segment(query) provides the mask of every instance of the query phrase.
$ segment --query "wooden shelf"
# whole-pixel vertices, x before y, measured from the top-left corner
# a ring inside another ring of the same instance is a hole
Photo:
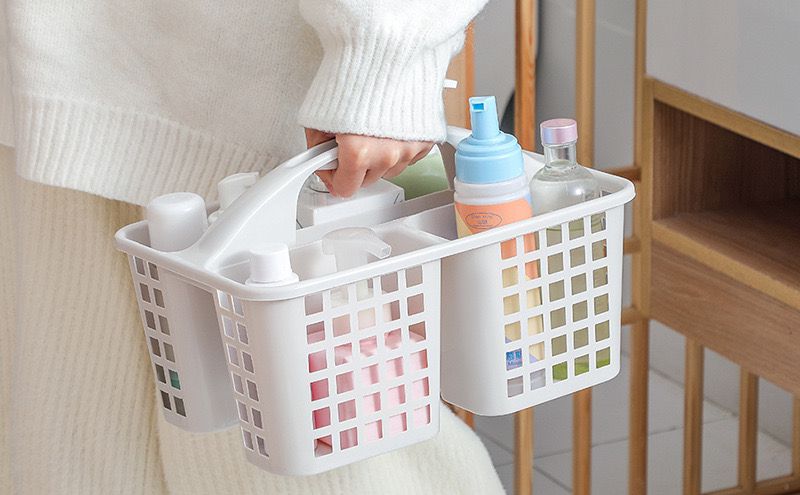
[[[789,200],[781,202],[718,210],[684,213],[654,221],[652,233],[655,240],[716,270],[747,286],[765,293],[794,308],[800,309],[800,200]]]
[[[649,307],[646,315],[666,324],[696,343],[713,350],[754,373],[796,394],[800,394],[796,359],[800,352],[800,340],[797,333],[800,326],[800,138],[653,79],[646,84],[642,181],[646,186],[643,252],[649,256]]]

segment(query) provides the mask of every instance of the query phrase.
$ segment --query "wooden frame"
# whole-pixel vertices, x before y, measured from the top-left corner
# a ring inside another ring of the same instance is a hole
[[[662,82],[645,77],[642,106],[642,187],[639,193],[647,197],[649,206],[644,220],[651,234],[642,241],[652,252],[647,296],[651,299],[647,316],[657,318],[686,336],[683,487],[686,494],[701,493],[702,450],[703,350],[707,346],[740,366],[739,442],[736,486],[712,492],[716,495],[787,494],[800,490],[800,400],[793,403],[793,465],[789,475],[757,482],[755,469],[758,407],[758,380],[761,375],[794,394],[800,394],[795,362],[800,343],[793,335],[800,322],[800,277],[794,271],[774,268],[783,255],[777,247],[762,240],[771,237],[787,242],[782,225],[768,222],[772,212],[760,213],[759,199],[798,202],[800,191],[792,174],[800,175],[800,138]],[[739,177],[725,152],[734,145],[746,154],[767,159],[767,166],[792,173],[786,175],[766,169],[763,187],[749,177]],[[725,227],[753,243],[745,246],[715,235],[719,218],[752,223]],[[725,183],[714,183],[715,194],[706,194],[703,172],[680,170],[696,163],[713,169],[705,176],[724,173]],[[744,183],[750,195],[727,197],[719,188],[736,186],[736,179]],[[670,197],[670,174],[693,182],[681,184],[681,196]],[[704,150],[708,160],[693,160],[693,149],[708,140],[712,151]],[[700,143],[687,142],[671,132],[685,132],[690,126]],[[669,149],[679,149],[680,157],[669,163]],[[729,210],[732,202],[745,204],[745,210]],[[715,302],[711,311],[704,297]],[[787,187],[773,187],[787,180]],[[692,299],[690,292],[703,297]],[[760,226],[751,232],[751,224]]]

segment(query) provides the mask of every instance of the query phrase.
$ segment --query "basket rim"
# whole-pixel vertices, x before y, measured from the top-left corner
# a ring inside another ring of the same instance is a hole
[[[129,255],[138,257],[178,274],[189,282],[208,289],[224,291],[239,299],[253,301],[278,301],[292,299],[347,284],[428,263],[438,263],[441,259],[484,247],[568,221],[611,210],[624,205],[635,198],[635,188],[629,180],[596,170],[591,170],[601,184],[602,189],[612,192],[599,198],[459,239],[450,240],[439,237],[440,243],[351,269],[297,282],[289,285],[274,287],[261,287],[245,285],[187,260],[182,254],[186,251],[170,252],[158,251],[135,239],[136,233],[147,227],[145,220],[123,227],[115,234],[116,248]],[[411,216],[407,216],[388,222],[382,225],[401,224]]]

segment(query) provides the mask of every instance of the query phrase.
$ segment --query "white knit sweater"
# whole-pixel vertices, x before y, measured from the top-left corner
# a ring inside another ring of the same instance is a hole
[[[18,173],[26,178],[46,184],[71,188],[139,204],[167,191],[189,190],[207,194],[218,179],[234,172],[269,168],[296,152],[303,146],[301,125],[325,131],[355,133],[411,140],[443,140],[445,129],[441,92],[448,61],[461,47],[464,28],[487,0],[225,0],[162,1],[92,0],[69,2],[50,0],[6,0],[10,42],[9,51],[14,90]]]

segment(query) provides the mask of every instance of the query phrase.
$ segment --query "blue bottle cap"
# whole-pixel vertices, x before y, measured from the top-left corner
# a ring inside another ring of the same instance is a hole
[[[486,97],[473,97],[469,99],[472,134],[458,144],[456,152],[456,176],[461,182],[477,184],[485,184],[496,183],[511,180],[524,174],[523,158],[521,148],[515,137],[500,131],[496,106],[496,101],[494,96]]]

